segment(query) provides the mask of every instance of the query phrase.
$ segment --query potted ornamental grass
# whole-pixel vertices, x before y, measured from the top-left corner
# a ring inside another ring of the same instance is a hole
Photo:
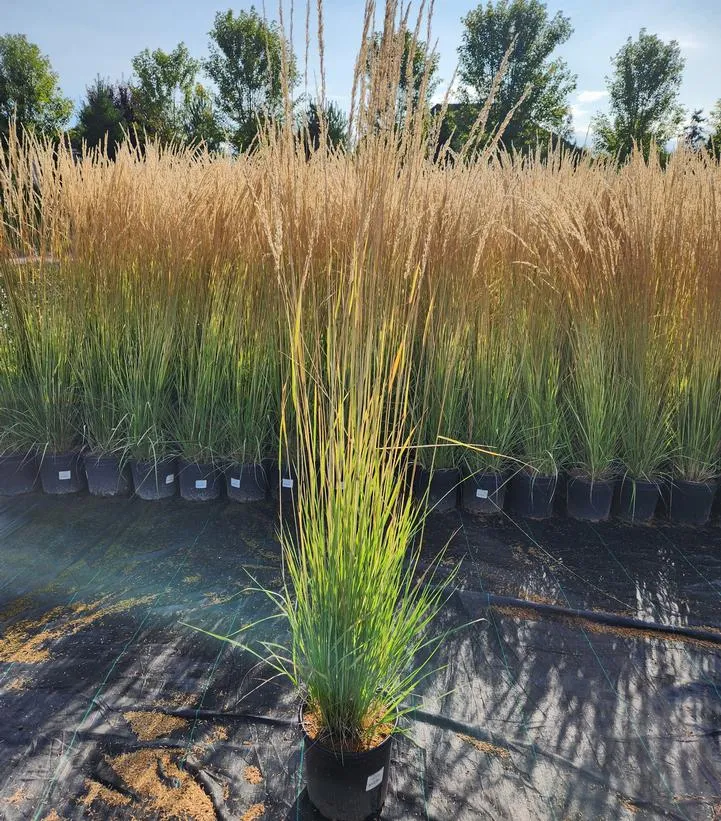
[[[189,501],[206,501],[219,498],[222,490],[222,472],[219,456],[224,440],[224,427],[228,421],[227,409],[230,361],[228,333],[232,318],[227,310],[226,281],[213,282],[208,297],[198,296],[199,310],[194,322],[184,322],[177,330],[178,361],[176,382],[177,400],[172,419],[172,429],[179,453],[178,463],[180,495]]]
[[[78,492],[85,487],[81,450],[78,393],[73,363],[78,351],[78,330],[73,309],[73,295],[70,282],[63,279],[63,269],[55,266],[49,269],[39,266],[28,266],[22,271],[9,272],[13,279],[6,290],[8,327],[14,349],[13,404],[18,417],[14,426],[14,433],[23,443],[36,442],[42,488],[47,494],[64,494]]]
[[[558,467],[563,441],[563,416],[560,399],[561,363],[560,336],[556,314],[543,305],[524,310],[518,318],[518,373],[517,388],[518,430],[517,444],[519,461],[510,480],[507,498],[509,511],[525,517],[541,519],[551,516],[558,477]]]
[[[474,320],[468,340],[466,378],[466,441],[474,446],[466,449],[463,457],[464,471],[461,494],[463,508],[478,515],[498,513],[503,510],[507,490],[509,457],[515,452],[518,434],[518,397],[517,386],[518,372],[509,325],[501,316],[492,317],[487,309],[482,309]]]
[[[131,471],[126,459],[125,424],[126,418],[121,410],[122,383],[121,377],[127,352],[123,344],[124,338],[123,329],[118,321],[113,295],[107,291],[86,310],[84,321],[84,338],[79,342],[75,365],[80,401],[84,439],[84,465],[89,491],[93,496],[127,496],[132,490]]]
[[[587,318],[577,317],[570,332],[569,372],[566,388],[566,415],[564,427],[565,448],[570,466],[567,485],[567,512],[570,517],[592,521],[601,521],[609,518],[614,491],[620,432],[622,423],[624,387],[619,372],[616,338],[612,321],[591,315]]]
[[[169,433],[174,411],[174,363],[176,355],[176,293],[170,288],[165,293],[153,283],[145,284],[141,277],[127,288],[123,309],[122,336],[123,357],[119,367],[117,408],[123,431],[123,447],[129,461],[135,493],[144,500],[155,500],[175,496],[177,488],[177,446]]]
[[[709,518],[718,484],[721,454],[721,349],[721,332],[709,321],[699,321],[696,328],[689,329],[677,355],[670,393],[671,480],[667,493],[666,505],[671,520],[679,524],[700,525],[706,524]]]
[[[221,448],[228,498],[240,502],[251,502],[265,499],[270,489],[273,466],[277,464],[279,416],[280,403],[278,393],[280,381],[279,360],[280,344],[277,325],[277,309],[271,305],[267,294],[257,289],[251,291],[248,274],[237,280],[233,300],[234,323],[229,323],[228,356],[228,377],[223,444]]]
[[[325,818],[353,821],[374,817],[381,810],[387,790],[393,739],[420,683],[431,671],[431,657],[443,635],[434,635],[431,625],[447,597],[445,583],[434,583],[433,570],[419,572],[419,540],[427,509],[405,493],[397,474],[409,455],[408,419],[413,319],[399,278],[397,299],[376,304],[366,290],[370,274],[363,285],[351,276],[329,294],[323,309],[307,329],[295,321],[301,309],[291,311],[290,398],[294,413],[287,426],[294,425],[299,478],[296,522],[281,530],[285,577],[281,591],[266,590],[287,630],[287,641],[257,646],[236,636],[228,640],[249,649],[288,679],[301,695],[300,729],[304,745],[304,772],[309,800]]]
[[[417,356],[413,411],[416,447],[412,473],[412,484],[414,495],[428,504],[433,511],[446,512],[456,508],[461,480],[460,474],[461,450],[447,441],[463,439],[464,431],[465,392],[464,371],[465,327],[448,322],[442,308],[432,306],[429,311],[429,319]]]
[[[630,323],[621,346],[621,385],[624,390],[621,423],[619,429],[618,454],[620,473],[617,490],[616,512],[619,517],[632,523],[648,523],[654,516],[660,497],[661,486],[671,455],[671,445],[669,439],[669,353],[663,338],[647,323]]]

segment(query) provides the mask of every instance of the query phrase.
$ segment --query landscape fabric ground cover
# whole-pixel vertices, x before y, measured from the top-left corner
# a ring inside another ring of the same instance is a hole
[[[199,506],[177,500],[154,504],[132,499],[60,498],[32,495],[0,502],[0,819],[313,819],[303,788],[297,695],[248,654],[183,625],[181,621],[219,633],[232,633],[270,611],[266,596],[251,589],[255,583],[277,588],[282,575],[276,511],[271,502],[242,507],[225,501]],[[541,523],[498,517],[484,522],[457,511],[429,519],[423,551],[428,560],[451,538],[442,567],[449,570],[462,560],[457,590],[442,612],[440,630],[483,619],[448,636],[402,737],[395,742],[385,819],[721,819],[721,529],[685,530],[660,522],[652,527],[580,523],[558,518]],[[264,638],[284,639],[272,621],[257,629]]]

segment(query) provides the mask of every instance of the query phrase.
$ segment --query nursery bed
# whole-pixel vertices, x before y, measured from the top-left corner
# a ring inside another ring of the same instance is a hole
[[[280,555],[273,506],[94,499],[88,496],[60,499],[34,495],[0,502],[0,819],[90,818],[313,819],[300,788],[301,751],[293,692],[245,654],[183,625],[181,621],[224,634],[259,618],[269,607],[248,574],[271,588],[280,582]],[[721,529],[684,530],[659,524],[651,528],[576,523],[558,518],[544,523],[498,519],[485,524],[455,512],[430,519],[423,555],[428,559],[453,536],[441,568],[448,571],[462,559],[458,591],[443,610],[442,627],[454,627],[479,617],[487,620],[450,635],[438,660],[444,667],[428,680],[423,704],[408,722],[409,735],[396,743],[385,819],[454,819],[721,818]],[[278,628],[267,622],[264,635],[277,638]]]

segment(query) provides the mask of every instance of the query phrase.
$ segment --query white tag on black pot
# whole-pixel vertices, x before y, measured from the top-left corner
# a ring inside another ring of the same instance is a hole
[[[293,480],[288,478],[283,478],[282,481],[282,487],[285,488],[292,488],[293,486]]]
[[[487,499],[488,497],[488,490],[479,488],[476,491],[476,496],[481,499]]]
[[[231,481],[231,487],[236,488],[240,488],[240,478],[231,478],[230,483]]]
[[[174,481],[174,474],[167,474],[165,480],[166,485],[172,484]]]
[[[207,480],[203,479],[199,480],[195,480],[195,489],[206,489],[207,487]]]
[[[371,791],[382,783],[384,772],[384,768],[381,769],[367,778],[366,791]]]
[[[59,471],[58,474],[58,479],[62,481],[69,480],[72,478],[72,473],[69,469],[65,471]]]

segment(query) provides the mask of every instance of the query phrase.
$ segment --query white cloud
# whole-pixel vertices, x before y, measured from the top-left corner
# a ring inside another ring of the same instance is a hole
[[[584,90],[578,93],[577,98],[579,103],[591,103],[599,101],[608,95],[608,92],[603,90]]]

